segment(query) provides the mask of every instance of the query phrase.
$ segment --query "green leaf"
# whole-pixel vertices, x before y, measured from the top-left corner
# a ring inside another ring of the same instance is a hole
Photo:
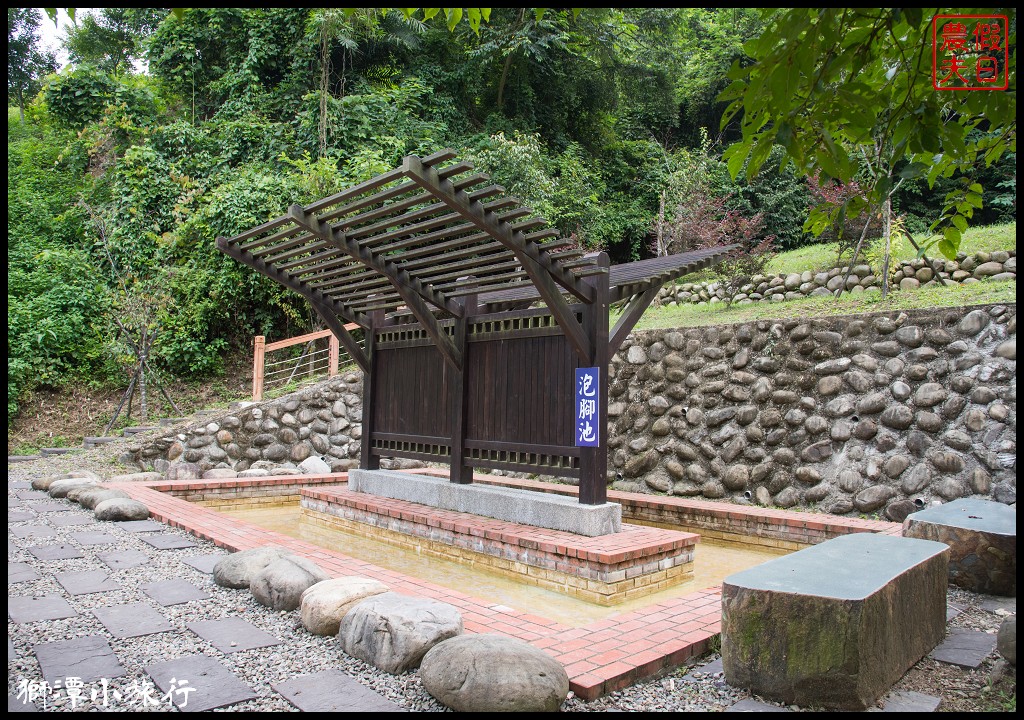
[[[751,141],[742,141],[732,145],[724,151],[723,156],[727,163],[727,168],[730,174],[731,178],[735,181],[742,169],[750,150],[752,143]]]
[[[746,174],[748,179],[754,179],[770,153],[774,143],[774,134],[766,131],[761,136],[752,150],[747,167]]]
[[[428,21],[434,17],[440,12],[440,8],[423,8],[424,20]]]
[[[912,179],[924,176],[929,167],[925,164],[920,162],[912,162],[902,168],[899,173],[899,176],[905,179]]]
[[[547,8],[535,8],[534,12],[536,21],[539,22],[543,19]]]
[[[943,239],[938,242],[937,246],[940,252],[948,259],[955,259],[958,251],[958,245],[951,242],[947,239]]]
[[[463,11],[462,8],[446,8],[445,12],[447,20],[447,26],[450,31],[454,30],[463,15]]]
[[[951,221],[956,228],[962,232],[964,232],[967,230],[968,226],[967,220],[960,214],[952,216]]]

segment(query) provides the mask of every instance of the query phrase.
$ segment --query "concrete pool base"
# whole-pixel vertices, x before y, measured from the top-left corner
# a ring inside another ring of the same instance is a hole
[[[305,517],[323,525],[367,536],[426,554],[460,560],[513,577],[523,582],[563,593],[600,605],[610,606],[664,590],[693,576],[694,551],[699,536],[693,533],[632,525],[620,525],[619,532],[593,537],[490,518],[336,487],[301,490],[301,503]],[[483,486],[484,490],[506,490],[502,488]]]
[[[467,513],[523,525],[560,531],[591,537],[601,536],[620,532],[622,512],[619,505],[608,502],[597,505],[585,505],[568,496],[531,492],[518,488],[481,484],[456,484],[438,476],[394,471],[353,469],[348,473],[350,491],[405,501],[438,509]]]
[[[543,616],[543,607],[525,613],[333,551],[229,517],[193,501],[214,504],[250,500],[253,506],[278,501],[273,495],[298,494],[298,488],[346,483],[346,474],[331,475],[114,483],[103,484],[121,489],[150,508],[152,518],[186,530],[233,552],[275,543],[315,561],[333,577],[353,575],[369,576],[388,584],[393,591],[435,599],[455,605],[462,613],[467,633],[496,633],[521,639],[547,651],[566,668],[573,693],[588,701],[651,677],[709,651],[721,628],[721,590],[701,590],[593,622],[581,627],[570,627]],[[609,491],[609,500],[623,505],[627,517],[631,506],[657,509],[659,521],[667,523],[690,514],[728,526],[734,516],[741,522],[756,522],[759,512],[770,518],[770,528],[787,526],[801,538],[811,531],[815,542],[831,536],[853,532],[900,533],[900,524],[799,512],[790,512],[668,497]],[[520,487],[572,494],[573,488],[522,480]],[[509,478],[493,478],[509,485],[517,482]]]

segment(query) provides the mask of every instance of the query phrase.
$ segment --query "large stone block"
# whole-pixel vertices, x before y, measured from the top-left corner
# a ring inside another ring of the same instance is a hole
[[[904,521],[903,532],[904,537],[925,539],[944,543],[950,547],[949,582],[968,590],[981,593],[1016,597],[1016,518],[1015,509],[1001,503],[987,500],[964,498],[912,514]]]
[[[418,667],[425,654],[438,643],[462,634],[464,630],[461,614],[454,606],[434,600],[407,596],[392,592],[386,592],[363,600],[355,605],[340,621],[338,637],[344,652],[389,673],[396,674]]]
[[[565,669],[549,655],[523,641],[498,635],[461,635],[437,644],[424,656],[420,669],[422,684],[438,701],[457,712],[557,712],[569,693],[569,680]]]
[[[874,705],[904,673],[939,643],[945,632],[948,548],[941,543],[863,533],[843,536],[730,576],[723,581],[722,654],[727,682],[780,702],[843,709],[862,709]]]
[[[517,523],[559,530],[591,537],[621,532],[621,506],[615,503],[596,505],[582,505],[576,498],[503,487],[474,484],[454,484],[443,478],[382,470],[360,470],[349,472],[349,489],[377,496],[403,500],[441,509],[470,513]]]

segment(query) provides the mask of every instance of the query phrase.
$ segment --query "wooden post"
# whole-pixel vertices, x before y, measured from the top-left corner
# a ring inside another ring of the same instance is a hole
[[[461,353],[463,360],[462,367],[453,373],[451,449],[450,458],[450,479],[452,483],[463,484],[471,484],[473,479],[473,468],[465,464],[465,444],[467,437],[467,420],[469,409],[469,401],[467,383],[468,326],[471,316],[477,315],[477,294],[473,294],[462,297],[463,316],[455,318],[453,338],[456,347]]]
[[[369,321],[369,326],[365,331],[365,352],[368,359],[368,370],[364,372],[363,408],[360,469],[377,470],[380,466],[380,456],[372,453],[372,436],[374,428],[373,418],[375,410],[375,389],[376,375],[375,371],[378,361],[376,349],[375,336],[377,329],[385,324],[385,315],[383,310],[376,310],[368,313]]]
[[[329,377],[337,376],[339,372],[339,362],[340,348],[338,338],[332,333],[329,337]]]
[[[607,502],[607,436],[608,432],[607,413],[608,396],[609,296],[609,274],[606,272],[586,279],[594,287],[595,300],[584,309],[583,325],[590,345],[589,367],[598,367],[599,372],[597,414],[597,426],[600,433],[599,447],[580,447],[580,473],[579,500],[580,504],[599,505]],[[608,254],[600,253],[597,265],[607,269],[609,265]]]
[[[253,397],[254,402],[261,401],[263,396],[264,374],[265,350],[265,336],[255,336],[254,341],[254,358]]]

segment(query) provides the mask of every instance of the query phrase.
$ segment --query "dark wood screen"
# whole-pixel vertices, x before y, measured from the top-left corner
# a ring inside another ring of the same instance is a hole
[[[487,315],[469,324],[465,348],[466,413],[463,446],[466,466],[503,469],[562,476],[578,476],[579,450],[574,445],[574,371],[579,365],[575,352],[550,313],[525,311],[488,319]],[[377,376],[372,426],[363,430],[370,433],[370,451],[377,455],[449,462],[452,446],[460,440],[454,437],[458,379],[427,336],[416,326],[384,328],[375,334],[373,369]]]

